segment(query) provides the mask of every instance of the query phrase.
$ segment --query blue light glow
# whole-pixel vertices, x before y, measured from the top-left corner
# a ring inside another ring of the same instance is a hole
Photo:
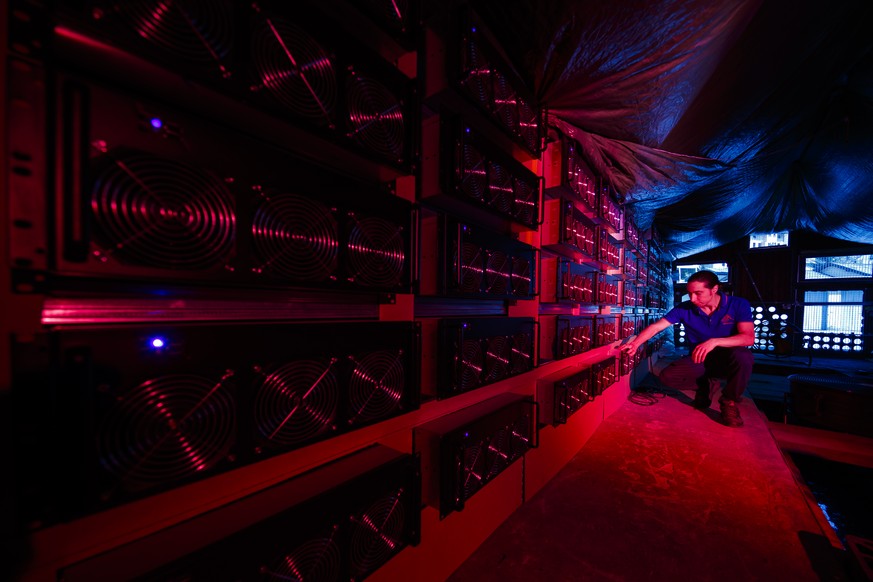
[[[150,125],[155,129],[157,130],[162,128],[163,124],[160,118],[154,117],[150,119]]]
[[[164,339],[160,337],[155,337],[150,340],[150,344],[153,348],[158,349],[163,348],[166,344]]]

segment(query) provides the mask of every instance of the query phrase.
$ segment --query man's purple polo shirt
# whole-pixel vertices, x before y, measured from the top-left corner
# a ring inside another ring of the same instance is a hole
[[[712,338],[726,337],[737,334],[737,322],[753,322],[751,307],[748,301],[740,297],[719,294],[721,299],[718,307],[710,316],[706,315],[695,305],[689,300],[677,305],[663,317],[672,324],[683,323],[685,327],[686,336],[691,349],[702,342]]]

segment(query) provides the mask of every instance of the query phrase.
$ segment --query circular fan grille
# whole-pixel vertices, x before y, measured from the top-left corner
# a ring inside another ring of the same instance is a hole
[[[264,200],[255,213],[252,226],[252,233],[255,249],[261,263],[258,271],[266,271],[278,276],[307,281],[322,281],[335,274],[338,260],[338,225],[330,209],[319,202],[293,194],[281,194]]]
[[[479,340],[465,339],[461,347],[460,360],[457,364],[458,374],[455,384],[460,390],[467,390],[475,387],[480,384],[484,365],[484,358]]]
[[[590,256],[594,256],[595,252],[595,243],[594,232],[589,228],[579,225],[578,224],[577,245],[584,252]]]
[[[363,513],[351,517],[353,528],[351,534],[349,552],[351,570],[357,577],[352,579],[359,579],[378,568],[405,546],[405,529],[407,520],[404,502],[405,497],[404,490],[401,489],[394,494],[384,497],[368,507]]]
[[[507,454],[510,462],[518,458],[522,455],[530,448],[531,419],[527,413],[515,420],[510,428],[509,433],[509,441],[507,449]]]
[[[568,270],[563,270],[561,276],[561,290],[562,296],[571,299],[576,299],[574,292],[573,281],[573,277],[572,273]]]
[[[461,191],[466,195],[477,200],[483,200],[487,189],[488,178],[486,166],[486,160],[479,150],[469,143],[464,143],[461,147],[459,154],[461,157],[457,166],[458,176]]]
[[[506,468],[510,460],[506,451],[509,445],[509,436],[507,428],[502,428],[495,433],[489,441],[486,451],[486,479],[492,479]]]
[[[537,209],[536,207],[538,195],[537,187],[522,179],[514,179],[514,196],[512,202],[512,216],[524,225],[534,225],[537,219],[536,215]]]
[[[509,214],[511,210],[511,204],[514,196],[511,177],[502,165],[491,162],[488,167],[489,182],[488,197],[487,201],[488,205],[505,214]]]
[[[156,0],[136,0],[123,4],[117,12],[127,25],[132,28],[137,36],[177,57],[196,63],[216,63],[221,71],[226,72],[221,64],[231,51],[233,43],[233,10],[229,1],[197,0],[178,0],[171,2]]]
[[[395,287],[401,283],[406,260],[402,227],[378,217],[355,219],[349,236],[348,253],[351,272],[351,280],[361,285],[373,287]]]
[[[276,559],[268,566],[261,568],[264,580],[281,581],[296,580],[318,582],[332,582],[340,579],[343,558],[341,550],[333,539],[327,538],[309,540],[293,550],[290,554],[283,555]]]
[[[528,333],[518,333],[512,337],[512,347],[510,361],[510,373],[515,374],[522,373],[532,368],[532,336]]]
[[[506,294],[509,286],[509,281],[512,268],[512,264],[508,256],[503,251],[492,251],[488,256],[486,263],[485,275],[486,291],[491,294],[498,295],[502,295]]]
[[[570,347],[571,353],[579,353],[589,348],[590,346],[590,332],[588,326],[578,326],[570,329]]]
[[[486,376],[485,383],[495,382],[503,378],[507,375],[512,347],[509,338],[505,336],[497,336],[488,338],[485,355]]]
[[[222,181],[207,172],[179,163],[142,154],[132,154],[117,158],[101,160],[107,164],[97,175],[91,194],[91,209],[97,239],[107,247],[106,255],[115,254],[130,262],[163,268],[182,269],[201,269],[216,265],[227,257],[233,247],[235,236],[235,214],[231,195]]]
[[[405,137],[403,104],[389,89],[376,81],[366,77],[350,76],[347,82],[348,115],[350,137],[366,149],[392,161],[402,161],[404,157]]]
[[[585,279],[583,286],[585,296],[589,298],[589,302],[594,300],[594,293],[596,278],[596,274],[593,273],[588,276]]]
[[[486,473],[485,460],[485,456],[481,445],[473,445],[463,449],[463,482],[464,499],[468,498],[481,488],[484,483]]]
[[[294,115],[307,119],[319,125],[334,127],[338,89],[333,57],[310,36],[297,26],[283,20],[269,19],[262,22],[253,32],[252,49],[253,61],[258,77],[258,85],[253,86],[254,90],[264,90]]]
[[[485,254],[483,249],[476,245],[465,241],[461,246],[461,257],[455,257],[454,262],[454,272],[459,274],[458,286],[460,291],[470,293],[479,291],[481,287],[484,275]]]
[[[349,387],[349,401],[352,417],[349,422],[359,423],[383,418],[398,410],[405,388],[405,371],[402,353],[385,351],[379,351],[368,354],[359,360],[355,360]]]
[[[518,125],[518,111],[516,101],[516,94],[507,78],[498,72],[495,72],[495,79],[494,86],[495,88],[494,101],[495,108],[494,113],[500,123],[513,132],[517,131]]]
[[[487,59],[482,52],[478,44],[472,40],[466,41],[464,57],[465,61],[463,64],[465,75],[462,83],[476,100],[485,105],[489,105],[492,100],[492,93],[491,66]]]
[[[573,245],[577,245],[577,238],[578,234],[577,231],[578,225],[577,221],[573,218],[571,213],[568,210],[564,216],[563,242]]]
[[[587,381],[582,381],[571,386],[568,395],[566,407],[569,411],[575,411],[588,402],[589,398]]]
[[[331,429],[336,418],[339,389],[333,362],[328,363],[310,360],[298,360],[281,366],[263,375],[255,389],[254,420],[259,437],[273,446],[289,446],[307,441]]]
[[[573,340],[574,334],[574,328],[570,328],[568,327],[563,330],[560,336],[561,338],[561,346],[560,351],[562,358],[576,353],[573,348],[574,344]]]
[[[146,381],[122,396],[108,412],[97,434],[100,463],[104,469],[116,477],[121,488],[132,490],[189,477],[212,467],[221,460],[227,457],[233,444],[236,431],[236,404],[233,396],[222,381],[193,375],[179,375],[164,376]]]
[[[524,99],[517,98],[519,121],[519,128],[522,139],[529,150],[534,152],[539,151],[540,146],[538,132],[539,132],[537,116],[534,110]]]
[[[591,302],[590,278],[577,274],[572,276],[570,283],[570,298],[575,301],[580,302]]]

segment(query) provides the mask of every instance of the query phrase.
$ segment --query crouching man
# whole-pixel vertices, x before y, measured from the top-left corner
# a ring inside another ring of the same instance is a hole
[[[755,338],[751,307],[746,299],[720,293],[718,276],[710,271],[698,271],[688,278],[687,288],[690,299],[674,307],[662,318],[648,326],[636,338],[620,347],[622,351],[633,353],[650,338],[672,325],[683,323],[691,354],[673,362],[660,373],[659,380],[669,387],[682,390],[696,389],[694,407],[705,411],[711,404],[712,393],[723,377],[727,381],[719,400],[722,422],[729,427],[741,427],[743,422],[737,405],[749,382],[753,365],[753,354],[746,348],[754,344]]]

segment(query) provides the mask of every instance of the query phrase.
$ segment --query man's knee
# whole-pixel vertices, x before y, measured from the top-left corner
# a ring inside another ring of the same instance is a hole
[[[743,347],[732,349],[731,357],[737,364],[743,367],[751,367],[754,362],[754,354],[748,349]]]
[[[704,367],[700,364],[694,364],[689,356],[671,363],[662,370],[658,375],[659,380],[665,385],[672,388],[681,389],[694,389],[696,386],[696,379],[704,374]]]

